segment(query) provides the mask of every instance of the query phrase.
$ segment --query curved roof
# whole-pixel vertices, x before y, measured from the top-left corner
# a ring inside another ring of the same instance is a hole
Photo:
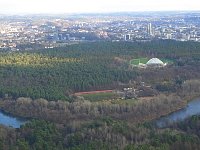
[[[153,58],[151,59],[145,64],[150,65],[164,65],[164,64],[160,59],[156,58]]]

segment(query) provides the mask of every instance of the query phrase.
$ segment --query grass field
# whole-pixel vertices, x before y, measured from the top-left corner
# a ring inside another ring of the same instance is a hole
[[[170,59],[162,59],[160,60],[164,62],[162,63],[165,63],[172,64],[174,61]]]
[[[114,93],[97,93],[93,94],[87,94],[81,95],[85,98],[84,99],[88,100],[92,102],[104,100],[107,100],[116,98],[118,96]]]
[[[146,64],[149,59],[147,58],[139,58],[137,59],[132,59],[130,62],[130,64],[135,65],[139,65],[139,63],[141,63]]]

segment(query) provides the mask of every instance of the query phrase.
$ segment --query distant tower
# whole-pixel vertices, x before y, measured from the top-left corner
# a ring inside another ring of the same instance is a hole
[[[154,36],[153,35],[153,31],[152,24],[150,22],[147,27],[147,31],[148,35]]]
[[[130,34],[126,34],[125,37],[125,41],[132,39],[130,38]]]

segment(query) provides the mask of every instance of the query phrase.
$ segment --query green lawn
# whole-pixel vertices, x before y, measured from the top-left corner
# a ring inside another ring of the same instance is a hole
[[[170,59],[166,59],[165,58],[161,59],[163,62],[164,63],[172,64],[174,61]]]
[[[141,63],[146,64],[149,59],[147,58],[139,58],[137,59],[132,59],[130,62],[130,64],[135,65],[139,65],[139,63]]]
[[[81,95],[85,98],[84,99],[94,102],[96,101],[107,100],[116,98],[118,96],[114,93],[96,93],[94,94],[87,94]]]

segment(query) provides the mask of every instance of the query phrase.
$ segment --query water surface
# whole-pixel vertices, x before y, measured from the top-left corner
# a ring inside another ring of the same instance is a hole
[[[200,98],[196,98],[198,99],[195,99],[189,102],[186,107],[182,109],[165,116],[160,118],[155,121],[156,125],[159,127],[165,127],[175,122],[182,121],[185,119],[194,115],[199,115],[200,113]]]
[[[21,128],[19,127],[27,122],[23,119],[16,117],[11,116],[2,112],[1,110],[0,112],[0,124],[7,126],[9,126],[15,128]]]

